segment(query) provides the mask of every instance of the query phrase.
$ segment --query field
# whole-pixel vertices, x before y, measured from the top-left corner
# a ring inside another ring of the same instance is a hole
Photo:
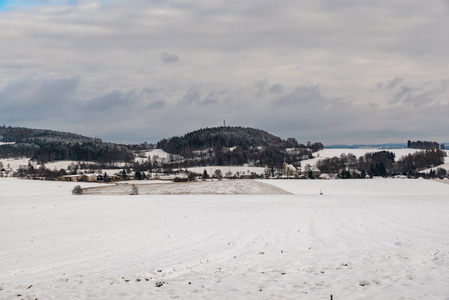
[[[423,151],[423,150],[407,148],[393,149],[368,148],[346,149],[338,148],[333,149],[324,149],[317,152],[313,153],[314,157],[313,159],[305,160],[301,162],[303,167],[307,164],[312,165],[310,166],[316,165],[317,162],[322,159],[335,157],[339,157],[342,153],[346,154],[350,153],[354,154],[357,158],[365,155],[366,153],[382,151],[387,151],[391,152],[395,154],[395,160],[397,161],[403,157],[416,152]],[[445,154],[449,155],[449,151],[447,149]],[[443,168],[447,168],[449,166],[442,165]]]
[[[236,194],[136,195],[70,195],[74,183],[27,181],[0,178],[0,299],[281,299],[331,299],[382,299],[449,299],[449,239],[449,185],[434,181],[398,179],[321,181],[315,180],[267,180],[254,183],[274,187],[251,195]],[[223,181],[231,192],[237,181]]]
[[[234,180],[230,181],[226,180],[220,181],[216,180],[212,181],[206,181],[178,183],[168,182],[151,182],[147,184],[148,181],[141,182],[137,181],[132,181],[138,189],[138,195],[182,195],[195,194],[200,195],[204,194],[221,195],[230,195],[243,194],[248,195],[271,194],[289,194],[285,190],[276,187],[269,184],[253,180]],[[88,188],[84,190],[83,194],[100,195],[130,195],[132,191],[132,185],[125,183],[126,184],[106,185]]]

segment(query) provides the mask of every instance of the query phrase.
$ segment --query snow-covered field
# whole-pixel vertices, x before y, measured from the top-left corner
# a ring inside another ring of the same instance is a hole
[[[27,166],[29,162],[29,158],[8,158],[6,159],[0,159],[0,162],[2,162],[4,168],[8,168],[8,165],[12,170],[16,170],[21,166]]]
[[[250,180],[226,180],[220,181],[216,180],[212,181],[206,181],[177,183],[160,181],[157,183],[154,181],[146,181],[142,183],[135,181],[132,182],[137,182],[138,194],[141,195],[184,195],[191,194],[202,195],[206,194],[213,195],[235,195],[239,194],[252,195],[277,194],[289,194],[285,190],[260,181]],[[128,183],[120,183],[111,185],[90,188],[83,191],[83,194],[112,195],[130,195],[132,191],[132,185]]]
[[[143,153],[143,157],[136,157],[134,161],[142,163],[155,158],[156,157],[160,159],[168,159],[170,155],[170,154],[161,149],[153,149],[155,150],[146,151]]]
[[[334,149],[324,149],[317,152],[313,153],[314,157],[313,159],[305,160],[300,163],[304,166],[307,164],[313,166],[320,160],[325,158],[340,157],[341,154],[346,154],[350,153],[354,154],[357,158],[363,156],[367,153],[371,152],[386,151],[393,152],[395,155],[395,161],[399,160],[403,156],[410,154],[420,151],[424,150],[406,148],[394,149],[367,148],[352,149],[336,148]],[[449,150],[446,150],[446,153],[449,154]]]
[[[205,166],[203,167],[195,167],[189,168],[186,170],[193,172],[200,174],[201,174],[206,170],[210,176],[212,176],[216,170],[220,170],[224,176],[227,172],[231,172],[233,177],[237,172],[241,175],[250,175],[254,173],[259,175],[264,174],[266,168],[262,167],[237,166]]]
[[[24,181],[13,179],[0,179],[0,299],[280,299],[330,299],[330,294],[335,299],[449,299],[449,217],[449,185],[427,180],[341,180],[329,181],[269,180],[261,182],[281,187],[293,195],[156,195],[122,196],[92,195],[73,196],[70,192],[75,183]]]
[[[448,186],[441,184],[443,181],[419,179],[402,179],[382,178],[380,177],[376,179],[338,180],[260,180],[261,182],[270,183],[291,193],[298,195],[316,195],[321,193],[325,196],[372,196],[384,197],[393,196],[411,196],[415,197],[419,196],[423,197],[430,196],[447,196],[449,191]]]

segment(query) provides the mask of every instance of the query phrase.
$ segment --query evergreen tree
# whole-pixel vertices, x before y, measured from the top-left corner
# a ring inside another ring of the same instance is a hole
[[[202,179],[204,180],[208,179],[208,174],[205,168],[203,172]]]

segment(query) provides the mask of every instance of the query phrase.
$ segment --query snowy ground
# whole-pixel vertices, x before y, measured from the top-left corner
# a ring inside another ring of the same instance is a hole
[[[155,150],[146,151],[143,153],[143,157],[137,157],[135,158],[136,162],[138,162],[143,163],[153,159],[156,157],[160,159],[168,159],[170,155],[170,154],[161,149],[153,149]]]
[[[449,191],[447,186],[441,184],[441,181],[436,180],[414,179],[403,179],[381,178],[374,179],[338,180],[260,180],[261,182],[270,183],[291,193],[298,195],[316,195],[320,194],[332,196],[376,196],[380,197],[397,196],[419,196],[423,197],[430,196],[447,196]]]
[[[0,162],[2,162],[4,168],[8,168],[8,165],[12,170],[16,170],[21,166],[28,166],[29,160],[29,158],[2,158],[1,160],[0,158]]]
[[[313,159],[305,160],[301,162],[301,165],[304,166],[307,164],[314,166],[320,160],[326,158],[339,157],[342,153],[346,154],[351,153],[355,155],[358,158],[365,155],[365,154],[370,152],[387,151],[395,153],[395,161],[399,160],[403,156],[410,154],[420,151],[424,150],[406,148],[394,149],[367,148],[353,149],[336,148],[334,149],[324,149],[317,152],[313,153],[314,157]],[[449,156],[449,150],[446,150],[446,152]]]
[[[189,168],[186,170],[200,174],[202,174],[205,170],[207,171],[209,175],[213,175],[215,171],[219,169],[222,172],[223,176],[228,172],[232,172],[232,176],[239,172],[240,175],[250,175],[253,173],[260,175],[265,173],[266,168],[262,167],[258,167],[238,166],[205,166],[201,167],[195,167]]]
[[[232,180],[212,181],[208,181],[173,183],[169,184],[161,182],[162,183],[154,183],[150,181],[146,181],[137,185],[139,195],[186,195],[191,194],[202,195],[206,194],[213,195],[235,195],[240,194],[253,195],[276,194],[289,194],[285,190],[260,181],[250,180]],[[99,187],[92,187],[83,191],[83,194],[100,195],[130,195],[132,190],[132,185],[128,183],[121,183],[117,184]],[[148,185],[144,183],[149,182]]]
[[[0,299],[292,299],[344,299],[449,299],[449,239],[449,185],[427,180],[349,180],[322,181],[276,180],[262,182],[275,185],[295,194],[291,195],[161,195],[140,196],[70,195],[74,183],[24,181],[13,179],[0,179]],[[320,197],[318,189],[326,191]]]

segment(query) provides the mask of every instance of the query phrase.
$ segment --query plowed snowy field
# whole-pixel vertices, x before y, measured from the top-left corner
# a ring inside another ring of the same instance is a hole
[[[250,180],[226,180],[220,181],[217,180],[213,181],[205,181],[177,183],[168,182],[154,183],[151,180],[149,184],[137,182],[136,186],[138,189],[138,195],[175,195],[198,194],[214,194],[218,195],[222,194],[226,195],[237,194],[244,194],[248,195],[255,194],[289,194],[289,192],[275,186],[260,181]],[[132,190],[132,185],[127,183],[120,183],[118,184],[114,184],[96,187],[89,187],[82,192],[85,194],[110,195],[130,195]]]
[[[71,195],[72,183],[45,182],[0,179],[0,299],[331,299],[392,299],[449,299],[449,185],[427,180],[380,180],[316,181],[283,180],[263,181],[293,194],[247,195]]]

